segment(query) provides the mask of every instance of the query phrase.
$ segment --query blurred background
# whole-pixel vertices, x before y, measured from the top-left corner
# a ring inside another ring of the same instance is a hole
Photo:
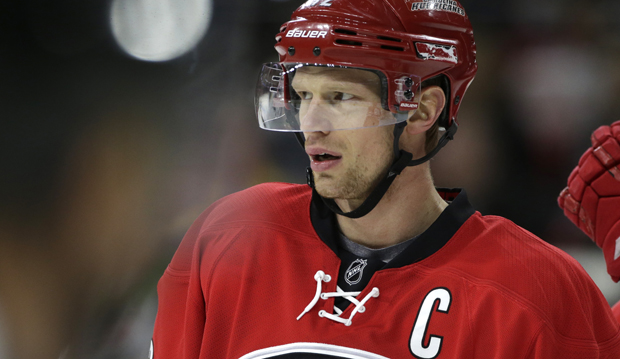
[[[259,130],[253,111],[254,85],[262,63],[278,60],[273,47],[276,32],[302,0],[2,0],[0,8],[0,358],[146,358],[157,307],[156,284],[184,234],[198,214],[222,196],[264,181],[304,182],[308,160],[293,136]],[[601,252],[563,216],[555,201],[573,167],[589,144],[590,133],[597,127],[620,119],[620,51],[620,2],[613,0],[578,1],[574,0],[462,0],[473,25],[478,46],[479,71],[461,107],[459,134],[431,163],[437,186],[466,188],[473,204],[484,214],[503,215],[579,259],[612,304],[620,299],[620,287],[608,278]]]

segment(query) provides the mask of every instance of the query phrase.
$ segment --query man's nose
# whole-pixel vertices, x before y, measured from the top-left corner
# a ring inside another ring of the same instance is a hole
[[[305,110],[300,111],[300,129],[304,132],[318,132],[329,133],[333,128],[333,124],[330,118],[330,112],[322,101],[313,99]]]

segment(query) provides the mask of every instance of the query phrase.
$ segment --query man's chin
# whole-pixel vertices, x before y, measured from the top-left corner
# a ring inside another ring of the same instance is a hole
[[[327,185],[323,183],[320,183],[324,181],[317,181],[319,182],[315,182],[315,187],[314,187],[316,191],[321,197],[330,199],[334,199],[341,198],[341,191],[338,191],[338,189],[331,185]]]
[[[323,174],[317,174],[315,171],[314,183],[314,187],[316,191],[321,197],[325,198],[334,199],[343,198],[344,193],[342,184],[335,178],[331,176]]]
[[[317,182],[315,179],[315,190],[321,197],[329,199],[339,200],[347,200],[356,199],[361,196],[356,196],[354,188],[349,187],[337,182],[332,178],[329,179],[319,179]]]

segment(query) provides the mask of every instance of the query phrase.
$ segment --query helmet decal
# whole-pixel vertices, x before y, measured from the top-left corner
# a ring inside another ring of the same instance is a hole
[[[442,61],[457,64],[458,62],[457,50],[455,46],[451,45],[451,46],[428,43],[420,42],[415,43],[416,50],[419,56],[423,59],[427,60],[431,60]]]
[[[406,4],[411,4],[410,11],[441,11],[450,12],[458,14],[462,16],[466,16],[464,9],[460,5],[457,1],[451,0],[425,0],[419,1],[405,0]]]

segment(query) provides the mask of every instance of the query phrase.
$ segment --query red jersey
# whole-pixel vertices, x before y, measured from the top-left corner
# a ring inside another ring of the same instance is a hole
[[[282,358],[380,358],[497,359],[549,358],[620,358],[620,329],[604,297],[579,264],[571,257],[504,218],[482,215],[473,209],[462,190],[432,225],[386,265],[374,273],[365,288],[357,295],[339,293],[336,280],[341,265],[335,238],[338,234],[335,217],[308,186],[270,183],[257,186],[221,199],[204,212],[189,230],[158,285],[159,305],[153,339],[155,359]],[[334,312],[334,299],[339,296],[349,296],[352,303],[341,313]],[[350,277],[359,276],[364,266],[357,264]]]
[[[613,314],[618,321],[619,323],[620,321],[620,302],[617,302],[612,308],[612,310]]]

